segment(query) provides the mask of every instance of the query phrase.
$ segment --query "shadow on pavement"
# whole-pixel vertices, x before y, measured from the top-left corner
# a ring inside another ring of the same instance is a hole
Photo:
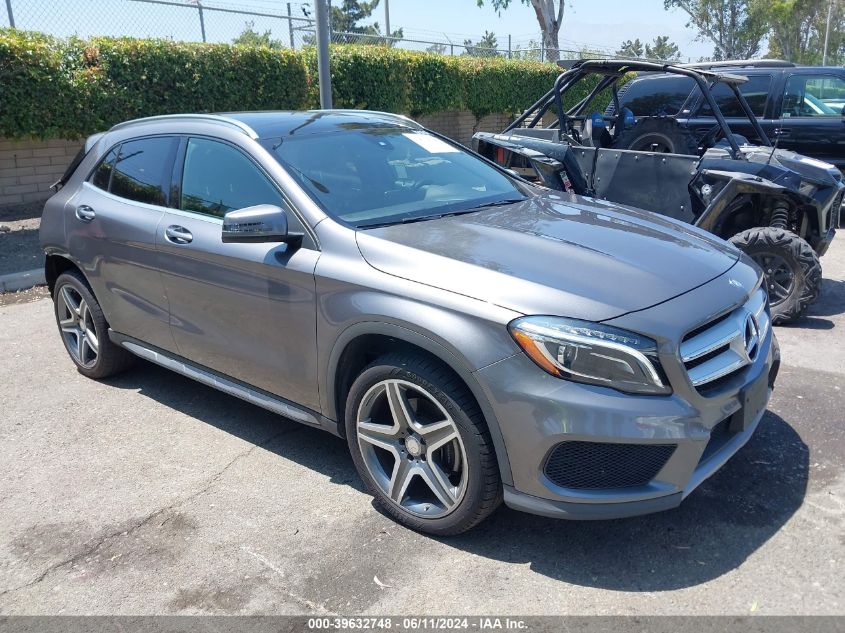
[[[528,515],[503,507],[474,530],[459,536],[440,540],[443,544],[498,561],[529,565],[533,571],[567,583],[625,591],[662,591],[698,585],[735,569],[778,531],[801,505],[808,484],[809,448],[785,420],[769,412],[748,444],[715,475],[687,498],[680,508],[660,514],[622,520],[594,522],[566,522]],[[328,476],[332,482],[363,489],[343,440],[295,423],[148,363],[140,363],[137,369],[107,381],[115,387],[136,390],[158,402]]]
[[[793,323],[777,326],[793,329],[834,330],[835,325],[833,321],[824,317],[831,317],[845,313],[845,281],[825,278],[822,282],[822,287],[818,299],[808,307],[804,315]]]

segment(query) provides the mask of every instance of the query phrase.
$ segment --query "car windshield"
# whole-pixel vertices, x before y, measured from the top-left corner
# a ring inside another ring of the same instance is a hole
[[[432,134],[400,127],[363,126],[338,132],[286,137],[280,143],[278,139],[267,146],[280,163],[330,216],[357,228],[418,220],[474,210],[482,207],[526,198],[526,189],[478,157]]]

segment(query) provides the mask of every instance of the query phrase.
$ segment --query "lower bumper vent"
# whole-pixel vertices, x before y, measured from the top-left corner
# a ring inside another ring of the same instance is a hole
[[[561,487],[580,489],[593,489],[634,487],[645,485],[651,481],[663,467],[675,451],[676,444],[664,444],[658,445],[606,443],[579,441],[567,441],[559,444],[551,451],[543,471],[550,481]]]

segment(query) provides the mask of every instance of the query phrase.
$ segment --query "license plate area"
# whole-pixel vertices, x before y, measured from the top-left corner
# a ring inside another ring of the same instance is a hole
[[[741,408],[732,417],[730,429],[735,432],[743,431],[751,425],[756,418],[766,407],[768,400],[768,376],[764,373],[753,383],[740,391],[738,398]]]

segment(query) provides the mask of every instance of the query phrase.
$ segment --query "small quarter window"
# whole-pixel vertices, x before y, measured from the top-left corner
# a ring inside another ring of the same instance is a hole
[[[92,175],[91,179],[91,183],[95,186],[103,190],[108,191],[112,172],[118,152],[118,148],[113,148],[103,159]]]

